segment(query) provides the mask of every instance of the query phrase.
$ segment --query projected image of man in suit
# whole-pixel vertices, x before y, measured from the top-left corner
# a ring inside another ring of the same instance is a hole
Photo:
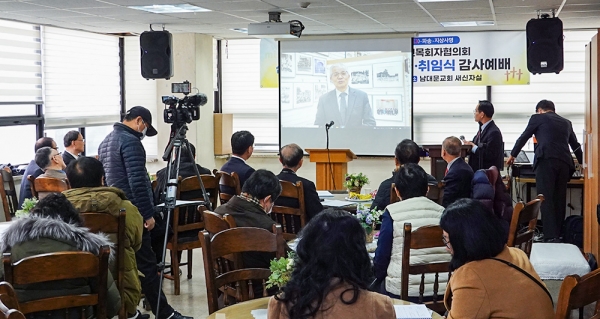
[[[314,125],[323,126],[333,120],[336,127],[348,127],[375,126],[376,122],[373,116],[368,96],[365,92],[348,86],[351,76],[347,68],[341,64],[337,64],[330,67],[330,81],[335,85],[335,89],[321,96],[319,100]]]

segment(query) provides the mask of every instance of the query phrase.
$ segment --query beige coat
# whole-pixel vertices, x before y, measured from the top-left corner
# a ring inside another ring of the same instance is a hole
[[[501,262],[490,259],[469,262],[457,269],[452,275],[445,294],[445,307],[449,310],[448,319],[460,319],[464,318],[477,319],[511,318],[516,319],[546,319],[555,317],[551,300],[541,287],[524,274],[513,268]],[[496,257],[510,262],[531,274],[536,280],[541,281],[524,252],[516,248],[506,248]]]
[[[376,293],[364,290],[360,290],[359,297],[355,303],[348,305],[344,304],[340,299],[340,294],[345,290],[352,286],[344,284],[336,287],[326,296],[321,308],[326,310],[318,312],[314,319],[321,319],[355,318],[368,319],[395,319],[396,317],[392,301],[390,297]],[[271,297],[268,307],[268,319],[285,319],[289,318],[285,304]],[[347,298],[352,298],[350,293]]]

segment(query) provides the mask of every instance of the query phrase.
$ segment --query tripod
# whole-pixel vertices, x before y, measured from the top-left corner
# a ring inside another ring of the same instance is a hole
[[[167,173],[167,177],[165,203],[165,207],[167,211],[165,233],[162,251],[162,259],[158,266],[160,273],[158,294],[160,295],[162,291],[162,286],[164,275],[166,252],[168,237],[168,232],[172,214],[177,206],[176,197],[181,157],[181,150],[183,145],[187,150],[189,158],[195,158],[191,152],[190,144],[186,138],[186,133],[188,128],[185,122],[177,129],[178,125],[175,122],[172,126],[171,136],[172,138],[163,155],[163,160],[168,160]],[[198,170],[197,166],[193,164],[195,174],[198,179],[204,201],[193,202],[185,205],[205,205],[208,209],[212,211],[212,206]],[[159,310],[160,304],[160,299],[159,297],[156,308],[156,317],[160,314]],[[175,175],[170,175],[173,171],[173,164],[175,164]],[[172,269],[172,271],[180,271],[177,269]]]

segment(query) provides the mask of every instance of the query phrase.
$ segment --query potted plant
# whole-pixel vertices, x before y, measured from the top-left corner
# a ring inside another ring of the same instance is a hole
[[[267,282],[266,289],[276,286],[280,289],[290,280],[293,269],[295,253],[290,251],[287,258],[283,257],[276,259],[271,260],[270,265],[271,274]]]
[[[15,214],[16,217],[22,217],[27,216],[29,215],[29,211],[37,204],[38,200],[38,199],[34,197],[32,198],[26,198],[23,203],[22,205],[22,209],[16,211]]]
[[[359,205],[355,216],[359,221],[361,225],[364,229],[366,234],[367,239],[367,243],[373,242],[373,237],[374,233],[375,225],[381,224],[380,218],[383,213],[383,210],[379,210],[375,208],[371,209],[368,209],[361,205]]]
[[[370,182],[366,175],[362,174],[363,173],[359,173],[357,174],[346,174],[345,177],[344,186],[347,188],[349,192],[360,193],[362,187]]]

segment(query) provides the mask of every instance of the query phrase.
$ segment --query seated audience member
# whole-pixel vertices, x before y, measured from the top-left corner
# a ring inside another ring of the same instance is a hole
[[[66,174],[64,170],[66,166],[61,155],[57,150],[50,147],[44,147],[36,150],[35,160],[37,165],[41,168],[44,173],[37,177],[48,177],[60,179],[65,179],[67,178]]]
[[[140,248],[143,228],[143,219],[137,208],[127,199],[124,192],[118,188],[102,186],[105,172],[102,163],[97,159],[90,157],[80,157],[67,167],[66,173],[72,188],[62,192],[79,212],[84,213],[92,212],[99,213],[104,213],[117,216],[123,207],[126,211],[126,219],[124,247],[125,251],[124,268],[124,297],[123,302],[129,318],[134,317],[138,314],[137,307],[141,298],[141,286],[139,280],[135,252]]]
[[[516,319],[545,318],[554,318],[554,313],[552,300],[544,284],[541,280],[524,252],[516,248],[506,246],[503,236],[503,231],[498,218],[477,201],[470,199],[460,199],[446,208],[439,223],[443,231],[443,239],[446,244],[446,249],[452,254],[451,267],[453,273],[446,289],[445,302],[448,313],[447,318],[512,318]]]
[[[68,166],[70,162],[78,158],[79,158],[80,154],[84,152],[85,147],[85,143],[83,137],[79,131],[74,130],[68,132],[64,137],[64,141],[65,151],[62,155],[63,160],[66,166]]]
[[[390,194],[391,186],[395,172],[403,165],[410,163],[418,164],[420,160],[419,151],[419,146],[413,141],[409,139],[405,139],[397,145],[395,152],[395,168],[392,173],[392,177],[387,179],[382,182],[377,190],[377,193],[371,206],[380,210],[384,210],[386,206],[390,204]],[[427,174],[429,185],[437,185],[438,181],[431,175]]]
[[[400,167],[394,177],[395,190],[400,200],[387,206],[383,215],[380,233],[374,259],[374,271],[378,282],[382,282],[379,290],[394,298],[400,298],[404,232],[404,223],[411,223],[413,231],[422,226],[431,225],[438,225],[444,208],[426,197],[428,189],[428,180],[427,173],[417,164],[409,163]],[[415,250],[412,254],[410,263],[446,262],[450,260],[450,256],[443,247]],[[409,276],[409,296],[418,297],[420,280],[419,276]],[[440,291],[443,291],[447,281],[447,276],[440,274]],[[433,287],[433,280],[425,288],[425,295],[432,295]]]
[[[220,170],[230,174],[233,172],[237,172],[240,182],[240,187],[243,187],[246,181],[255,170],[246,163],[253,153],[254,137],[249,131],[238,131],[233,134],[231,138],[232,154],[230,159],[222,166]],[[221,191],[229,194],[233,194],[234,190],[222,186]]]
[[[236,223],[237,227],[254,227],[261,228],[272,231],[275,223],[269,215],[274,204],[281,192],[281,186],[278,179],[271,171],[260,169],[253,173],[244,185],[241,194],[233,197],[225,204],[220,206],[215,209],[215,213],[222,215],[228,214],[232,216]],[[253,252],[248,253],[244,253],[242,257],[245,268],[269,268],[270,262],[275,257],[275,253]]]
[[[281,180],[295,183],[299,181],[302,182],[307,222],[324,209],[317,194],[315,184],[310,180],[300,177],[295,173],[302,167],[304,152],[297,144],[290,144],[281,147],[279,159],[283,166],[281,173],[277,177]],[[276,202],[277,205],[291,207],[298,207],[299,203],[296,199],[284,197],[279,197]]]
[[[297,247],[291,279],[283,288],[281,293],[271,298],[268,305],[268,318],[273,319],[321,318],[326,319],[333,318],[392,319],[396,318],[392,301],[389,297],[367,290],[371,277],[371,264],[366,248],[365,232],[356,218],[341,209],[328,208],[313,218],[303,230]]]
[[[29,216],[16,219],[3,234],[0,243],[0,253],[10,253],[11,262],[16,262],[27,257],[48,253],[72,251],[86,251],[98,255],[101,246],[113,244],[104,236],[92,233],[82,226],[82,222],[78,213],[62,193],[53,193],[40,200],[31,212]],[[60,280],[22,286],[18,285],[14,286],[19,301],[24,302],[43,298],[56,297],[71,294],[90,293],[92,283],[79,279],[72,280]],[[118,289],[112,275],[108,271],[107,314],[107,318],[115,317],[120,307],[121,301]],[[56,310],[45,312],[38,312],[27,315],[28,319],[39,318],[58,319],[73,318],[81,318],[81,312],[77,310]],[[92,316],[92,309],[88,309],[86,318]]]
[[[444,193],[442,202],[442,206],[446,207],[455,201],[461,198],[470,198],[471,194],[471,184],[474,173],[470,166],[460,157],[462,142],[457,138],[453,136],[447,138],[443,141],[441,155],[443,159],[447,162],[447,167],[445,176],[443,181],[445,184],[444,189]]]
[[[29,180],[27,178],[28,175],[32,175],[33,177],[37,177],[44,173],[36,163],[34,157],[28,165],[24,173],[21,183],[20,187],[18,207],[21,208],[24,200],[27,198],[33,198],[31,191]],[[50,147],[53,149],[58,150],[57,145],[52,138],[48,137],[44,137],[37,140],[34,147],[36,152],[43,147]]]

